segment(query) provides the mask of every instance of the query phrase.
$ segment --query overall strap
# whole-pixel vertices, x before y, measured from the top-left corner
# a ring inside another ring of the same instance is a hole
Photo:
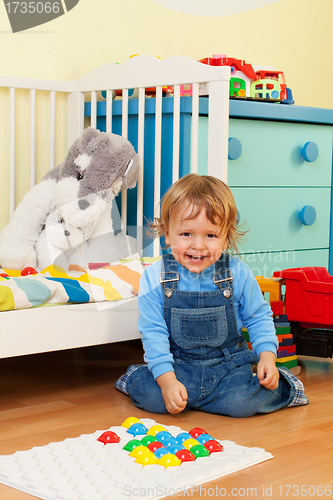
[[[160,279],[160,283],[163,285],[166,297],[171,297],[173,289],[177,290],[178,288],[179,274],[177,268],[177,263],[172,254],[168,254],[162,255]]]
[[[215,264],[215,272],[212,277],[214,284],[223,290],[223,295],[227,298],[231,297],[232,286],[232,282],[233,278],[230,269],[230,256],[228,253],[224,252]]]

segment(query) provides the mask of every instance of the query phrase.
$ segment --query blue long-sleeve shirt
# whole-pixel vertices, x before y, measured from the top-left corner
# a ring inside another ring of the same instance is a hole
[[[155,379],[162,374],[173,370],[173,356],[170,351],[169,334],[166,323],[163,317],[163,299],[164,287],[160,284],[161,260],[146,269],[140,280],[139,299],[139,317],[138,328],[141,333],[144,351],[144,359]],[[249,333],[253,351],[257,356],[264,351],[277,352],[278,342],[269,304],[265,301],[259,286],[250,268],[239,258],[230,256],[230,268],[233,279],[233,287],[236,318],[239,331],[245,326]],[[178,290],[195,291],[211,291],[216,290],[216,286],[213,282],[212,275],[215,271],[215,264],[211,265],[199,274],[192,273],[177,262],[179,277]]]

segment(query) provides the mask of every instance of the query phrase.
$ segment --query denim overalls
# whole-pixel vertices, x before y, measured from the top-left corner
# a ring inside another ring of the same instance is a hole
[[[237,329],[233,295],[232,277],[229,266],[229,255],[224,252],[215,265],[215,273],[212,277],[217,289],[209,292],[189,292],[178,289],[179,276],[177,270],[177,264],[172,254],[164,255],[160,280],[163,287],[163,314],[169,331],[170,349],[174,358],[174,368],[177,379],[187,388],[188,398],[186,409],[199,409],[207,412],[238,417],[248,416],[258,413],[268,413],[288,405],[294,397],[294,390],[284,377],[280,378],[279,387],[275,390],[269,390],[260,385],[257,377],[253,376],[252,365],[258,359],[248,348],[243,337]],[[131,371],[127,383],[127,391],[136,406],[154,413],[167,413],[160,389],[146,365],[139,365]]]

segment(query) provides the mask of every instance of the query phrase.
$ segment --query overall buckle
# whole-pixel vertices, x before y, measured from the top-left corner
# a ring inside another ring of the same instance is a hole
[[[170,271],[172,272],[161,272],[160,275],[160,282],[163,286],[165,291],[165,296],[167,297],[171,297],[174,286],[176,282],[179,282],[179,274],[178,272],[174,272]],[[165,285],[168,283],[172,283],[172,287],[170,288]],[[169,275],[174,275],[174,277],[173,277]]]
[[[223,295],[227,298],[229,298],[231,295],[231,291],[230,284],[233,280],[233,277],[230,270],[227,270],[227,271],[230,275],[230,277],[221,279],[221,278],[218,277],[222,274],[220,273],[214,273],[212,276],[213,281],[215,285],[220,287],[221,290],[223,290]],[[224,282],[228,282],[228,288],[224,289],[220,285]]]

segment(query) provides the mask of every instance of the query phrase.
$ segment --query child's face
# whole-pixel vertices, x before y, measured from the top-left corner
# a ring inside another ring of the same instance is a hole
[[[203,208],[196,218],[190,219],[185,219],[192,211],[190,206],[175,215],[165,236],[166,243],[170,245],[172,253],[177,262],[190,271],[195,273],[199,273],[217,261],[221,255],[223,250],[227,248],[226,237],[221,232],[221,227],[217,224],[212,224],[206,216],[206,210]]]

